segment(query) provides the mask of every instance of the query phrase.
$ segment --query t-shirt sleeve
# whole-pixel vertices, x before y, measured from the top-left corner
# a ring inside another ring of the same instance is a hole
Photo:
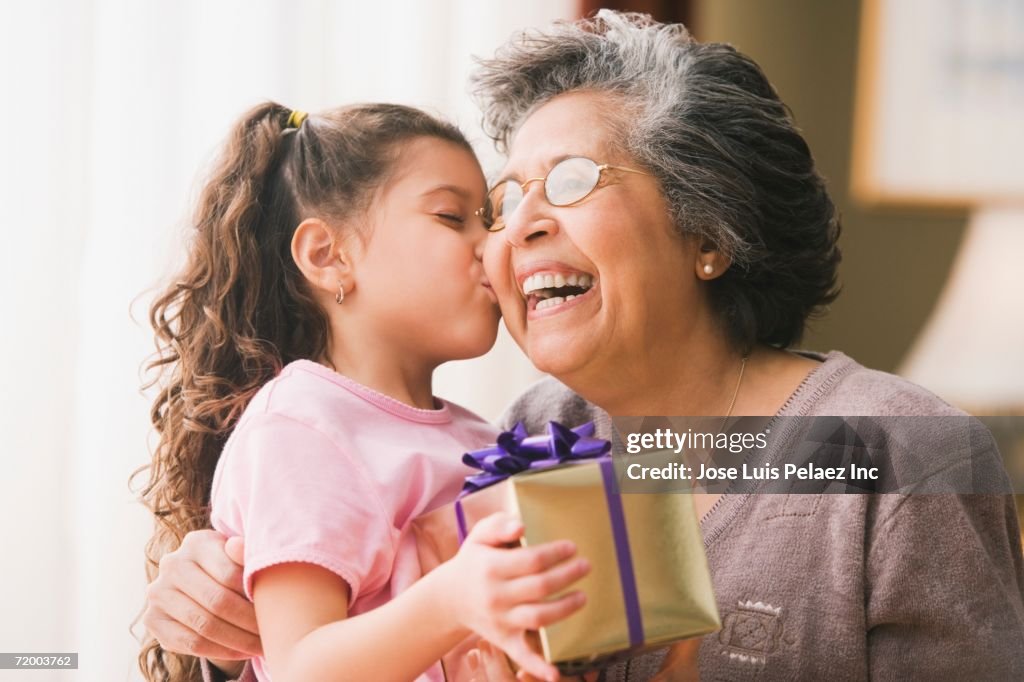
[[[375,485],[354,455],[343,451],[327,436],[312,426],[283,415],[272,413],[250,414],[237,428],[223,456],[211,494],[211,520],[214,528],[228,535],[243,535],[245,543],[244,585],[246,596],[252,600],[252,577],[262,569],[285,562],[313,563],[336,573],[350,585],[350,606],[359,595],[371,593],[387,583],[395,552],[395,540],[390,521]]]

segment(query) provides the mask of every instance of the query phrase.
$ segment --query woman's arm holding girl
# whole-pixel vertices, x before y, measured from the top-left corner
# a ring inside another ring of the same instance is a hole
[[[238,677],[247,658],[263,654],[253,605],[244,596],[242,574],[243,552],[241,537],[227,539],[215,530],[207,529],[187,533],[178,549],[163,555],[156,578],[146,589],[146,603],[141,622],[166,651],[206,658],[228,678]]]

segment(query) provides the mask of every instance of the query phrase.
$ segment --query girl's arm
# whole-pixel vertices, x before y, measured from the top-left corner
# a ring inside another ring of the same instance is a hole
[[[519,539],[523,531],[521,523],[508,515],[495,514],[476,525],[456,557],[435,569],[393,600],[372,611],[348,618],[349,586],[335,574],[316,565],[299,563],[278,564],[262,570],[254,576],[253,597],[268,666],[276,682],[306,682],[310,680],[409,680],[422,673],[472,631],[500,646],[526,671],[542,679],[557,680],[557,670],[527,646],[526,631],[561,620],[582,607],[583,593],[573,592],[545,602],[548,597],[563,590],[590,570],[585,559],[568,560],[576,551],[570,542],[554,542],[535,547],[509,549],[502,546]]]

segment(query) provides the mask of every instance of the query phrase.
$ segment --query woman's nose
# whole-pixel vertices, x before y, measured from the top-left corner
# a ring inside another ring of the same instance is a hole
[[[511,246],[522,247],[541,238],[546,235],[550,236],[558,232],[558,225],[551,213],[551,206],[544,196],[543,187],[538,183],[529,187],[518,207],[508,217],[503,232],[506,240]]]

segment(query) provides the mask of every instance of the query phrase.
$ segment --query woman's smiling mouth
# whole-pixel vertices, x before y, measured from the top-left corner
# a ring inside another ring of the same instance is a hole
[[[522,295],[527,302],[528,318],[534,318],[540,313],[553,314],[574,306],[590,295],[596,288],[597,278],[592,274],[580,271],[564,269],[538,269],[519,276],[519,287]]]

